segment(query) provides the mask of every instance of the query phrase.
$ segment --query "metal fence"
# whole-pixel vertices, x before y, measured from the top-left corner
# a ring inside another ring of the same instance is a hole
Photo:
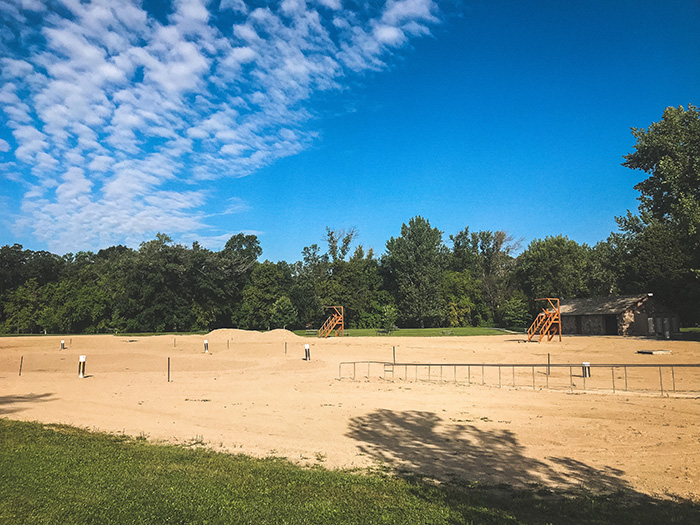
[[[673,393],[700,393],[700,364],[531,364],[397,363],[381,361],[351,361],[339,363],[339,379],[349,378],[356,379],[359,373],[368,379],[374,376],[393,380],[446,382],[516,388],[566,390],[571,392],[592,391],[658,392],[662,395]]]

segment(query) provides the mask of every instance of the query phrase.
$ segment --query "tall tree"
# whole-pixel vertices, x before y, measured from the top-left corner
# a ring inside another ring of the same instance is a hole
[[[635,281],[651,291],[674,302],[684,322],[698,322],[700,317],[700,114],[696,106],[688,105],[688,109],[667,107],[660,121],[652,123],[647,129],[633,128],[632,133],[637,140],[634,152],[625,156],[624,166],[645,172],[650,176],[635,186],[640,193],[639,216],[630,214],[616,219],[623,233],[621,239],[627,246],[625,262],[628,273],[623,279],[628,284]]]
[[[559,235],[554,237],[533,240],[518,258],[518,276],[524,292],[531,299],[543,297],[575,298],[589,296],[588,274],[590,255],[590,248],[586,245],[581,245],[565,236]]]
[[[442,291],[443,273],[447,264],[448,251],[442,241],[442,231],[431,226],[429,221],[417,215],[401,227],[401,235],[386,242],[386,253],[382,261],[388,272],[395,291],[400,318],[404,325],[413,326],[436,326],[444,321],[445,311]]]
[[[700,114],[697,107],[689,105],[687,110],[682,107],[669,107],[664,111],[661,121],[653,123],[647,129],[639,128],[632,128],[632,133],[637,140],[634,152],[624,156],[624,166],[646,172],[650,176],[635,186],[640,193],[640,211],[645,222],[651,219],[670,223],[697,249],[700,244]]]

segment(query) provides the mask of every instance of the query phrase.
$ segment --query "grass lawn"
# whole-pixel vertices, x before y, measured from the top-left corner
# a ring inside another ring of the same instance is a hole
[[[453,328],[410,328],[395,330],[391,332],[390,337],[430,337],[453,336],[471,336],[494,335],[501,335],[506,332],[500,329],[485,327],[455,327]],[[369,329],[345,329],[346,336],[355,337],[360,337],[377,336],[378,329],[373,328]],[[306,336],[305,330],[296,330],[294,333],[301,336]]]
[[[382,472],[329,471],[319,467],[301,468],[279,458],[259,459],[174,446],[148,444],[145,440],[99,433],[63,426],[52,426],[0,419],[0,523],[223,523],[278,524],[385,523],[408,524],[495,523],[700,523],[700,505],[685,501],[662,500],[636,493],[595,494],[554,492],[541,487],[518,491],[505,486],[486,486],[460,481],[439,485],[414,477],[392,476]]]

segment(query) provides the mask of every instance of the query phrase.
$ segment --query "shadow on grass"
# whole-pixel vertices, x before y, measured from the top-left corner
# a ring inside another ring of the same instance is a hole
[[[51,393],[46,393],[42,394],[12,395],[0,396],[0,416],[19,412],[23,409],[22,405],[29,403],[36,403],[52,401],[55,396]]]
[[[360,451],[414,484],[420,494],[426,486],[438,482],[447,503],[468,521],[482,522],[573,523],[687,523],[689,518],[700,524],[700,504],[680,498],[658,499],[635,491],[623,477],[624,471],[611,467],[597,468],[571,458],[550,456],[545,462],[528,456],[512,431],[504,429],[484,430],[470,424],[447,422],[432,412],[408,411],[399,412],[381,409],[351,420],[348,436],[357,441]],[[480,514],[480,509],[487,509],[486,514]]]

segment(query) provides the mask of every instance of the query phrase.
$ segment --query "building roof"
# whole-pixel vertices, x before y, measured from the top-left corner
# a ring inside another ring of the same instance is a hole
[[[650,296],[647,293],[642,295],[616,296],[585,298],[583,299],[570,299],[562,300],[560,306],[561,315],[602,315],[619,314],[647,300]]]

